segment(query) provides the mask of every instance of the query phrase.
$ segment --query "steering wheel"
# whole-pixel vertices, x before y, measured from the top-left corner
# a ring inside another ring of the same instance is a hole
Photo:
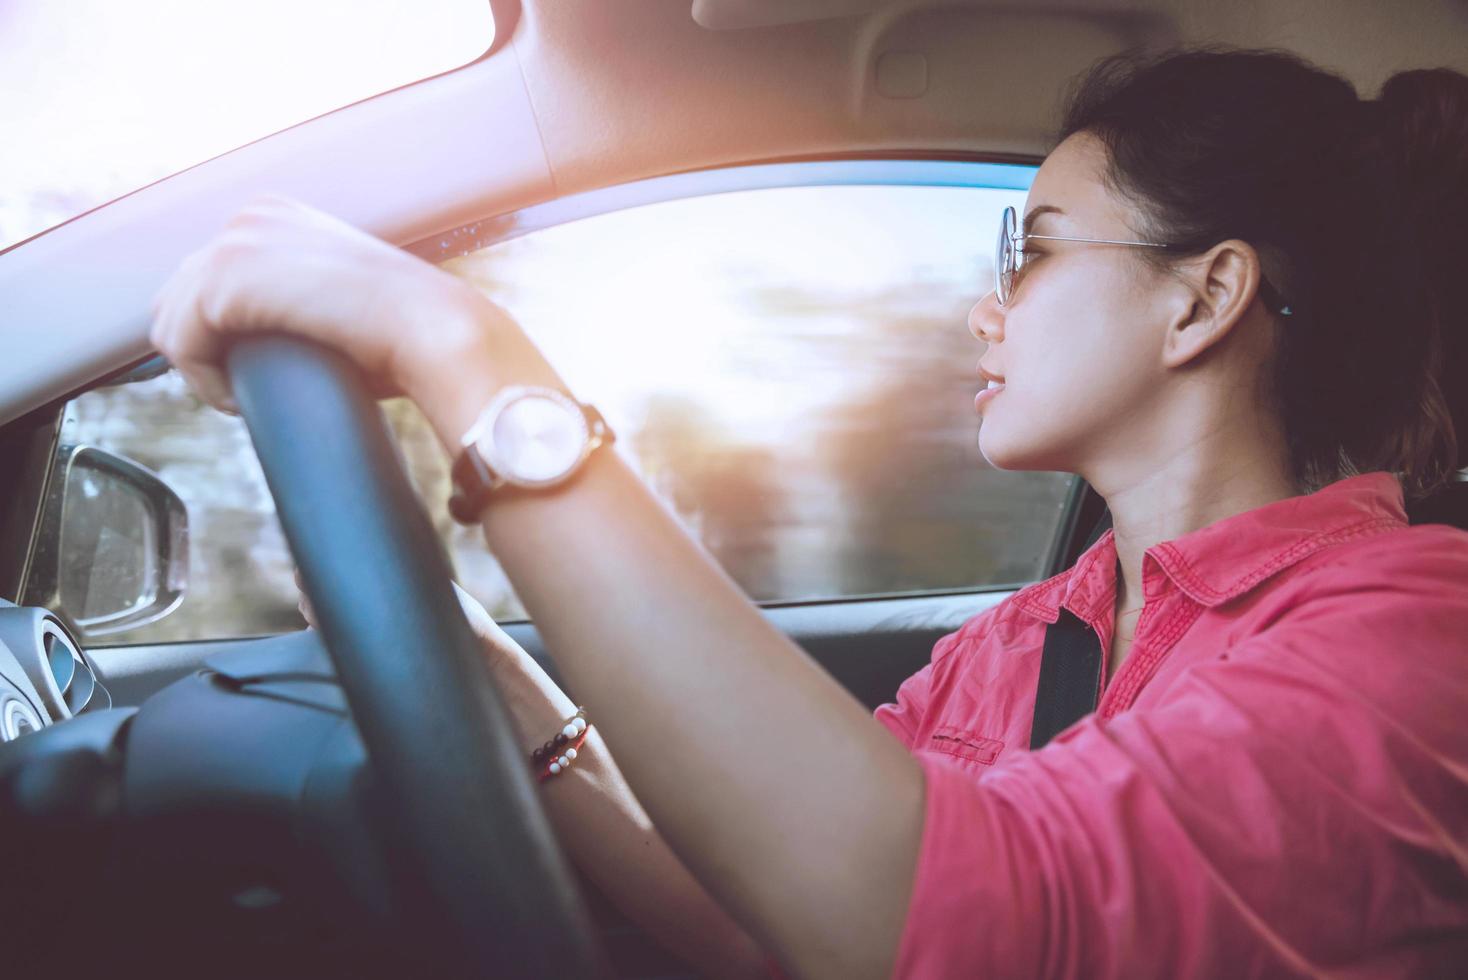
[[[453,591],[448,558],[405,474],[381,413],[355,366],[339,353],[297,338],[266,335],[242,339],[229,351],[227,369],[285,532],[367,753],[399,854],[393,855],[413,893],[409,940],[458,971],[519,977],[596,977],[610,975],[568,863],[557,845],[505,708]]]

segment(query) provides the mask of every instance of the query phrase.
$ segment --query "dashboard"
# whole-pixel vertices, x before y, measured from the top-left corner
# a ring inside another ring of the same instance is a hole
[[[0,599],[0,742],[10,742],[51,725],[80,715],[112,708],[112,698],[99,679],[97,668],[61,620],[44,608],[20,607]]]
[[[64,976],[112,973],[120,961],[146,962],[152,976],[257,976],[277,973],[284,962],[303,975],[368,975],[385,962],[411,973],[410,950],[393,944],[399,914],[387,835],[364,750],[323,645],[313,629],[240,643],[202,658],[198,668],[153,693],[138,707],[116,707],[94,663],[61,618],[45,609],[0,601],[0,931],[0,962],[53,975],[59,950],[67,949]]]

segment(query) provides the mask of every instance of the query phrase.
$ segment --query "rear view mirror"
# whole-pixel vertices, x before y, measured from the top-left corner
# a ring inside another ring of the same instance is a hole
[[[63,615],[82,636],[93,637],[122,631],[159,620],[179,605],[187,587],[188,518],[182,501],[156,474],[130,459],[89,446],[62,446],[53,469],[35,551],[26,581],[24,604],[47,607]]]

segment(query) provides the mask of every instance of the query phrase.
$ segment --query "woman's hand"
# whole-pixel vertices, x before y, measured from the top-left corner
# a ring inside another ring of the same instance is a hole
[[[555,374],[509,316],[470,285],[416,257],[318,210],[280,196],[260,198],[234,216],[219,235],[185,260],[156,296],[150,341],[177,368],[203,400],[225,411],[238,411],[222,361],[232,338],[255,332],[287,333],[310,339],[342,353],[363,370],[377,396],[405,395],[416,401],[451,449],[495,388],[511,381],[547,383]]]

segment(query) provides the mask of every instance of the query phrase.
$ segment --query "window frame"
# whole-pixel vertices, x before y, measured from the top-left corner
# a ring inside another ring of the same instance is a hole
[[[956,157],[951,159],[882,157],[818,157],[752,162],[677,172],[571,194],[485,217],[405,244],[402,248],[435,264],[535,232],[586,218],[642,206],[736,191],[822,186],[930,186],[1028,190],[1040,160],[1017,158],[1002,161]],[[983,181],[974,179],[982,174],[990,179]]]

